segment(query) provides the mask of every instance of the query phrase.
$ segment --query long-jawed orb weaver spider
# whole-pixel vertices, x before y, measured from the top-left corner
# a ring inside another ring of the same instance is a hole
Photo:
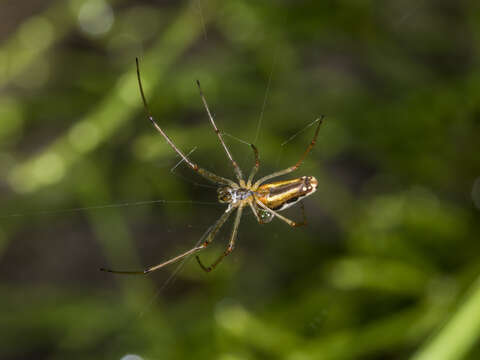
[[[303,176],[295,179],[265,183],[269,180],[293,172],[300,166],[315,144],[323,118],[323,116],[316,120],[318,123],[313,138],[298,162],[294,165],[282,170],[263,177],[253,182],[260,165],[257,148],[250,143],[255,159],[255,163],[246,182],[240,168],[233,158],[223,139],[222,134],[217,127],[213,118],[198,80],[197,83],[202,101],[213,128],[226,154],[232,165],[238,182],[219,176],[200,167],[189,159],[173,142],[170,138],[157,123],[150,112],[143,89],[140,75],[139,62],[137,57],[136,62],[137,75],[140,93],[148,119],[171,147],[193,171],[210,181],[219,186],[217,190],[218,202],[228,204],[227,209],[206,234],[202,243],[183,253],[164,262],[141,271],[119,271],[101,268],[101,271],[122,274],[147,274],[180,260],[205,248],[212,242],[222,226],[233,212],[237,210],[228,247],[209,267],[204,266],[197,254],[196,259],[203,270],[210,272],[233,250],[243,210],[248,204],[259,224],[269,223],[275,216],[294,228],[306,224],[303,205],[302,203],[303,222],[295,222],[278,213],[288,208],[316,191],[318,183],[314,176]]]

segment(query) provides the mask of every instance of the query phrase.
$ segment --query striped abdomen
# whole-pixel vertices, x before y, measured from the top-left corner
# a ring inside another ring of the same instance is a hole
[[[281,211],[293,205],[302,199],[310,195],[316,191],[319,182],[312,176],[304,176],[296,179],[275,182],[264,184],[259,187],[256,192],[256,197],[269,208],[276,211]]]

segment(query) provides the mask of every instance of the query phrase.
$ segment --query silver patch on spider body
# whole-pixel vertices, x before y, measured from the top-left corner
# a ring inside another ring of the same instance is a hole
[[[313,192],[310,192],[303,195],[300,195],[297,197],[292,198],[283,203],[278,207],[273,209],[273,210],[278,212],[287,209],[303,199],[304,198],[311,194]]]
[[[257,211],[258,215],[261,220],[262,223],[268,223],[272,221],[274,217],[274,214],[269,211],[266,210],[259,207],[257,207]]]

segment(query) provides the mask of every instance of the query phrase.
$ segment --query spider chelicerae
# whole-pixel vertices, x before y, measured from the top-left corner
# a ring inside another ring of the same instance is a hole
[[[318,182],[314,176],[303,176],[295,179],[272,182],[266,182],[272,179],[293,172],[300,166],[315,144],[323,118],[322,116],[316,120],[318,123],[313,138],[301,157],[296,164],[287,168],[262,177],[254,182],[254,177],[258,171],[260,165],[258,151],[254,144],[249,144],[254,152],[255,163],[246,181],[240,168],[233,158],[223,139],[222,134],[217,127],[198,80],[197,83],[202,101],[212,126],[227,156],[233,167],[237,182],[217,175],[200,167],[189,159],[174,143],[158,124],[150,112],[144,93],[140,75],[139,62],[137,57],[136,61],[137,75],[140,92],[148,119],[171,147],[193,171],[217,185],[218,202],[228,204],[226,210],[213,226],[205,234],[203,242],[189,250],[164,262],[141,271],[118,271],[103,268],[99,270],[120,274],[147,274],[205,249],[214,239],[217,233],[233,212],[237,210],[229,243],[225,251],[208,267],[204,266],[197,253],[196,258],[203,271],[209,272],[215,268],[234,248],[242,213],[245,207],[249,206],[259,224],[269,223],[275,216],[294,228],[306,224],[303,205],[301,202],[303,218],[302,222],[295,222],[280,214],[279,211],[285,210],[316,191]]]

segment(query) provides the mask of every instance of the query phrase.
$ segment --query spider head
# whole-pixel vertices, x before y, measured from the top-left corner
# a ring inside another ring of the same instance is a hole
[[[218,201],[221,203],[231,203],[232,201],[232,188],[228,186],[224,186],[226,187],[219,187],[217,190],[218,197]]]

